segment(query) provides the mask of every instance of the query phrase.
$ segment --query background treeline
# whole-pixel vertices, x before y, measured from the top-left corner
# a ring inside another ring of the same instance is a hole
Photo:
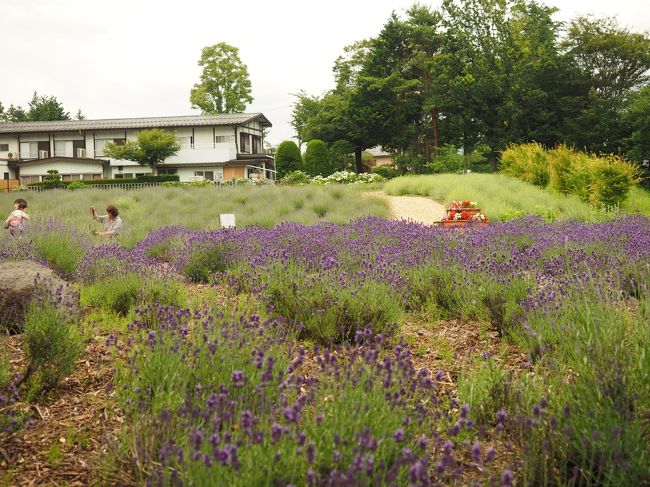
[[[549,148],[562,144],[596,154],[618,154],[643,166],[650,157],[650,37],[619,26],[613,18],[580,17],[563,24],[552,19],[557,10],[528,0],[444,0],[438,10],[417,3],[402,16],[392,14],[377,37],[348,46],[334,64],[335,86],[320,97],[298,92],[291,119],[300,144],[317,138],[330,146],[346,144],[354,151],[356,171],[362,171],[362,150],[378,145],[395,153],[400,170],[418,173],[440,172],[453,164],[459,152],[485,162],[485,168],[495,170],[500,153],[511,143],[538,142]]]

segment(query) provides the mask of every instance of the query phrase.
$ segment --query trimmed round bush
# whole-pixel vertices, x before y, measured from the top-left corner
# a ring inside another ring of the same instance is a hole
[[[318,176],[316,175],[326,176],[330,175],[334,170],[331,163],[328,149],[326,145],[322,140],[314,139],[308,143],[304,158],[304,164],[305,172],[311,176]]]
[[[287,174],[294,171],[301,170],[303,165],[300,150],[296,143],[292,141],[283,141],[278,147],[275,156],[276,169],[278,172],[278,177],[281,178]]]

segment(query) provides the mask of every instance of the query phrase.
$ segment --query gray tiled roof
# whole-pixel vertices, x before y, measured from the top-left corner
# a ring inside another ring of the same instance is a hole
[[[85,130],[120,129],[139,129],[202,126],[227,125],[243,124],[258,118],[262,125],[270,127],[272,123],[261,113],[239,113],[237,114],[199,115],[163,117],[129,118],[116,119],[82,120],[34,122],[0,123],[0,134],[34,132],[74,131]]]

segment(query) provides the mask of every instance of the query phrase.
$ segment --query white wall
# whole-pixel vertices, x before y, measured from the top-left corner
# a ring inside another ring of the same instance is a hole
[[[102,168],[101,164],[80,162],[51,162],[47,163],[32,163],[20,166],[20,176],[42,175],[46,175],[48,170],[58,170],[60,175],[69,174],[81,174],[85,173],[102,174]]]
[[[8,164],[4,161],[0,161],[0,180],[4,178],[4,174],[7,173],[9,174],[9,178],[13,180],[13,171],[12,171],[8,168]]]
[[[9,147],[7,151],[0,151],[0,158],[8,158],[9,153],[15,154],[15,153],[19,152],[19,146],[16,137],[3,136],[5,137],[0,136],[0,144],[8,144]]]

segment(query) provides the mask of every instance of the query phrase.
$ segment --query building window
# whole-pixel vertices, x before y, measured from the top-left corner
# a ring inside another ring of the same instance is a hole
[[[55,140],[54,144],[55,150],[55,156],[66,157],[74,157],[73,146],[73,140]]]
[[[214,171],[194,171],[194,176],[197,177],[202,177],[206,180],[214,181]]]
[[[81,174],[64,174],[66,175],[62,175],[62,180],[65,181],[77,181],[81,180]]]
[[[124,173],[122,174],[115,174],[114,177],[116,179],[133,179],[134,177],[133,173]]]
[[[82,179],[85,180],[101,179],[103,175],[99,174],[84,173],[83,175],[82,173]]]
[[[249,140],[250,134],[242,132],[241,134],[240,132],[240,152],[242,153],[246,153],[250,152],[250,144]]]
[[[169,168],[159,167],[157,171],[159,175],[172,175],[177,173],[177,168]]]
[[[22,158],[38,158],[38,154],[39,146],[38,142],[20,142],[20,154]]]
[[[252,136],[252,152],[253,154],[257,154],[261,153],[261,149],[262,143],[261,144],[262,138],[259,136]]]
[[[215,143],[218,144],[223,144],[227,143],[227,136],[215,136]]]
[[[39,176],[21,176],[20,179],[21,185],[26,185],[34,183],[40,182],[41,177]]]
[[[9,150],[9,144],[0,144],[0,152],[8,152]]]

